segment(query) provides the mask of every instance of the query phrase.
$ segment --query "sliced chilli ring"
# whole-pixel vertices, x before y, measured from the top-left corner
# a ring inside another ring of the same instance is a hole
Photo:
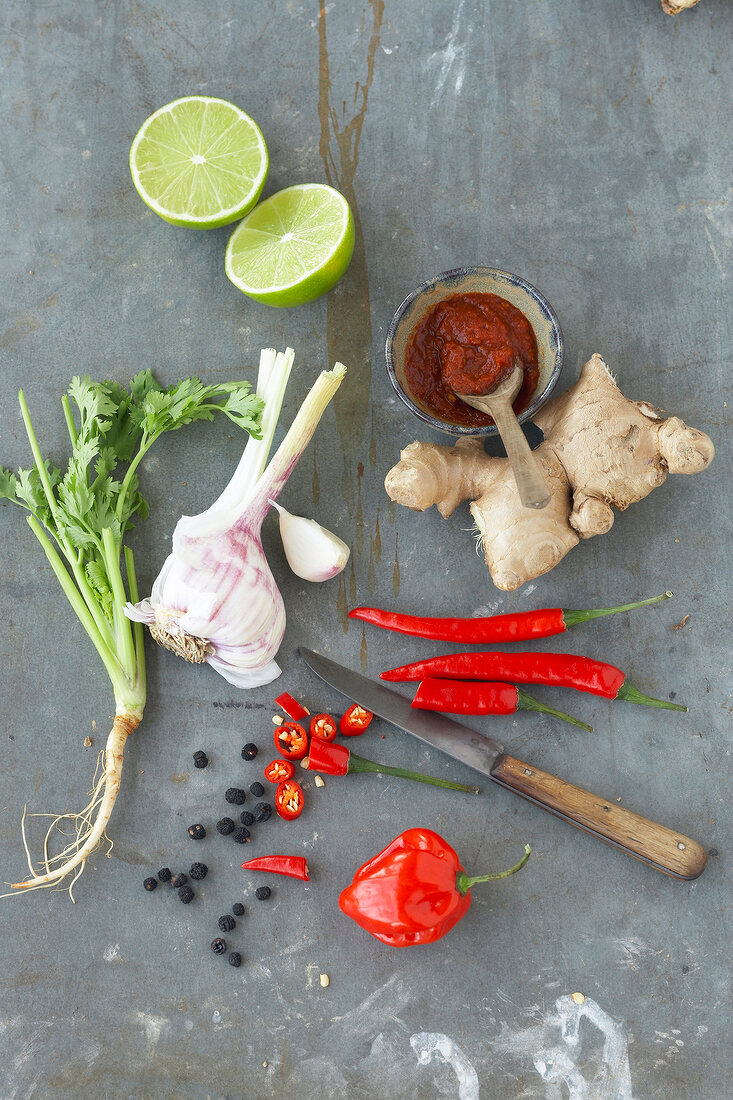
[[[311,718],[310,725],[310,735],[324,741],[330,741],[334,740],[338,732],[337,724],[334,718],[329,714],[324,712],[316,715]]]
[[[279,785],[276,791],[275,801],[276,811],[279,816],[286,820],[293,820],[301,815],[304,805],[304,793],[299,784],[293,780],[287,780]]]
[[[308,752],[308,736],[304,728],[296,722],[288,722],[277,727],[274,733],[274,743],[278,752],[288,760],[301,760]]]
[[[270,762],[264,769],[264,775],[267,780],[275,785],[294,777],[295,769],[294,765],[290,760],[284,759],[277,759]]]

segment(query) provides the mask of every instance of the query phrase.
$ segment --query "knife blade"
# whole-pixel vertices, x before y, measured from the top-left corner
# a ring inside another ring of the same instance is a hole
[[[406,732],[487,776],[494,782],[573,825],[673,878],[688,880],[698,877],[705,868],[707,856],[700,844],[686,836],[641,816],[613,802],[510,756],[499,742],[440,714],[413,709],[410,700],[393,690],[304,647],[299,647],[298,654],[315,674],[345,696]]]

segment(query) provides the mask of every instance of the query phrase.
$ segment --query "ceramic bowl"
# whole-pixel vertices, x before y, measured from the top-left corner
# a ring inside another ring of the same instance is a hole
[[[530,420],[548,399],[557,382],[563,364],[563,339],[559,321],[551,306],[535,287],[517,275],[492,268],[475,266],[460,268],[443,273],[423,283],[402,302],[395,313],[388,330],[386,340],[386,362],[388,374],[396,392],[412,413],[435,429],[456,436],[497,436],[497,429],[494,425],[482,427],[456,425],[438,417],[413,396],[407,387],[404,370],[406,350],[415,327],[425,314],[441,300],[452,295],[478,292],[495,294],[510,302],[524,314],[534,330],[538,347],[539,381],[530,403],[517,417],[520,423]]]

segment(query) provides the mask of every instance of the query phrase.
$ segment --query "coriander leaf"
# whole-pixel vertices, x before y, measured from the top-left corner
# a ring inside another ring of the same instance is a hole
[[[50,529],[54,526],[48,502],[37,468],[35,466],[29,469],[19,469],[17,474],[16,487],[16,497],[27,506],[37,519]],[[53,490],[60,481],[60,472],[56,467],[51,467],[50,462],[46,460],[45,465],[48,480]]]
[[[14,503],[24,506],[17,495],[17,480],[10,470],[0,466],[0,499],[7,499]]]
[[[250,433],[254,438],[258,439],[262,438],[261,427],[261,418],[264,407],[264,401],[251,392],[246,392],[241,388],[230,393],[225,403],[221,406],[222,410],[231,420]]]
[[[107,619],[111,622],[113,618],[114,598],[104,565],[95,558],[86,563],[84,570],[86,576],[97,598],[98,603]]]

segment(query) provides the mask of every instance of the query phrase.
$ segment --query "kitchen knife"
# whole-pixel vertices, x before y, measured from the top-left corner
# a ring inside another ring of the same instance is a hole
[[[704,871],[707,856],[704,849],[695,841],[603,798],[508,755],[500,743],[449,718],[434,712],[413,709],[409,699],[311,650],[300,646],[298,653],[318,676],[339,692],[401,729],[485,775],[498,784],[586,832],[672,877],[684,880],[694,879]]]

